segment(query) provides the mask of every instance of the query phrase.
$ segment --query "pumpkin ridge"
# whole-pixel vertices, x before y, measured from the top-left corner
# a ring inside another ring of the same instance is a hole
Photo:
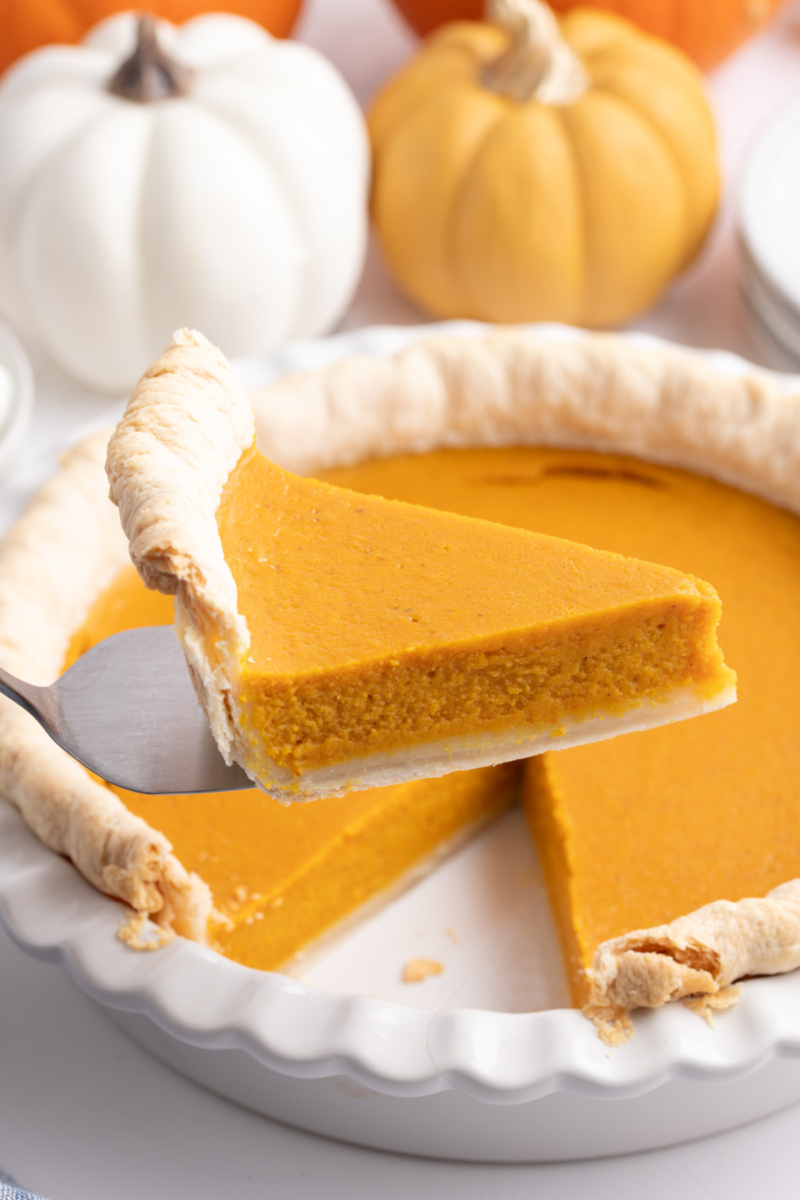
[[[433,98],[437,101],[444,99],[457,90],[471,88],[473,82],[471,78],[448,81],[443,85],[440,81],[432,81],[432,86],[414,95],[404,104],[400,113],[396,114],[394,118],[389,125],[381,129],[380,137],[383,142],[389,141],[404,124],[412,120],[421,106],[430,104]],[[370,114],[369,124],[371,140],[373,140],[372,121]]]
[[[621,53],[616,53],[616,48],[609,48],[602,58],[611,68],[599,82],[593,78],[594,89],[613,97],[638,116],[666,149],[675,166],[676,174],[680,181],[685,200],[685,248],[676,271],[680,272],[692,262],[699,252],[714,217],[714,207],[701,224],[696,213],[697,203],[690,188],[690,172],[685,170],[680,150],[660,123],[649,106],[641,104],[640,96],[630,96],[619,85],[616,66],[629,67],[635,71],[642,68],[633,56],[626,55],[624,46],[620,45]],[[656,42],[658,69],[666,66],[672,77],[665,85],[666,89],[683,92],[689,87],[703,96],[699,75],[691,63],[683,62],[670,46],[661,46],[654,37],[646,37],[647,41]],[[719,193],[718,179],[714,197]],[[716,141],[712,123],[711,136]]]
[[[576,325],[587,325],[587,285],[590,265],[589,248],[591,244],[589,233],[589,204],[586,172],[570,129],[570,116],[566,105],[555,110],[555,115],[564,133],[564,142],[569,150],[577,181],[578,211],[581,216],[581,258],[583,265],[583,285],[582,289],[583,301],[569,324]]]
[[[478,167],[480,157],[487,143],[507,114],[498,110],[490,127],[486,129],[474,149],[467,169],[461,173],[450,204],[450,218],[447,223],[447,229],[445,245],[445,258],[456,288],[467,300],[464,316],[476,319],[487,319],[475,305],[469,287],[463,280],[456,245],[457,222],[455,218],[459,203],[463,198],[468,182]],[[501,95],[498,99],[503,100]]]
[[[668,73],[673,79],[676,86],[684,87],[689,86],[697,88],[702,78],[697,68],[669,44],[660,42],[657,38],[643,33],[636,41],[622,38],[601,48],[587,60],[594,81],[594,71],[600,67],[613,69],[618,65],[644,66],[643,60],[647,59],[647,66],[653,70],[657,69],[662,75]]]
[[[435,248],[427,262],[427,270],[434,263],[436,281],[433,297],[427,283],[420,286],[416,260],[412,259],[411,272],[406,272],[407,261],[402,249],[398,252],[397,244],[384,245],[384,252],[392,270],[405,281],[404,285],[415,302],[443,315],[454,310],[466,316],[458,284],[458,274],[453,267],[452,229],[453,195],[461,186],[461,173],[466,163],[472,164],[474,146],[482,142],[483,134],[476,134],[459,160],[459,173],[454,176],[445,172],[446,180],[454,179],[455,185],[448,195],[440,197],[434,212],[424,212],[426,183],[416,189],[413,207],[417,224],[428,215],[430,228],[436,229]],[[389,173],[392,160],[408,138],[410,130],[416,137],[416,126],[427,132],[434,126],[447,145],[450,139],[453,122],[458,126],[458,119],[452,115],[458,108],[459,95],[476,104],[482,113],[488,113],[487,124],[493,125],[503,116],[507,102],[478,87],[462,88],[447,92],[439,91],[426,105],[415,108],[414,114],[399,127],[395,138],[388,137],[383,151],[384,171],[376,173],[373,194],[373,214],[376,224],[380,226],[382,209],[398,183]],[[441,164],[437,163],[433,171],[434,183],[431,189],[434,195],[441,180]],[[387,186],[388,179],[394,186]]]
[[[11,223],[16,229],[14,240],[15,248],[26,240],[22,231],[25,225],[25,218],[36,212],[33,200],[40,187],[48,187],[42,178],[56,169],[63,160],[69,161],[79,143],[85,136],[90,135],[100,122],[114,116],[110,103],[107,110],[99,119],[96,112],[87,111],[79,127],[70,133],[67,139],[51,149],[49,153],[42,157],[28,179]],[[19,329],[30,335],[36,333],[36,320],[35,316],[37,305],[34,297],[30,295],[27,273],[16,269],[14,273],[15,292],[22,301],[23,315],[16,316]],[[19,262],[15,254],[14,263]]]
[[[295,225],[295,231],[301,234],[304,241],[308,241],[307,232],[301,224],[298,216],[302,206],[296,202],[296,195],[292,180],[283,170],[279,155],[271,144],[258,142],[250,128],[238,125],[227,112],[222,112],[205,102],[200,95],[193,98],[196,106],[202,108],[204,114],[224,125],[231,135],[246,145],[258,159],[268,159],[272,169],[279,178],[283,189],[290,194],[292,202],[288,207]],[[298,302],[292,316],[292,326],[296,325],[298,312],[303,310],[305,306],[302,302],[306,298],[309,282],[310,255],[302,271],[302,287],[298,289]]]
[[[684,241],[688,247],[690,240],[688,235],[691,224],[689,196],[686,181],[677,152],[669,139],[648,112],[632,104],[625,95],[617,91],[613,86],[593,84],[593,90],[612,97],[633,113],[634,117],[642,122],[665,150],[675,169],[675,174],[679,181],[684,201]],[[687,249],[681,256],[676,271],[682,270],[691,260]]]
[[[381,126],[377,134],[382,142],[390,140],[406,120],[410,120],[420,105],[441,97],[458,88],[480,88],[479,77],[485,59],[476,54],[473,48],[456,41],[446,40],[443,35],[451,28],[447,25],[441,29],[441,37],[433,34],[433,42],[424,44],[417,59],[403,65],[398,72],[381,86],[371,104],[368,117],[368,125],[372,137],[374,124]],[[399,78],[413,86],[413,94],[407,98],[403,95],[387,125],[381,111],[385,94],[393,91],[393,85]],[[456,71],[456,56],[463,61],[465,72],[463,76]],[[417,86],[417,79],[421,77],[425,86]]]
[[[441,26],[425,39],[420,50],[420,58],[446,50],[457,50],[464,53],[469,60],[476,62],[479,68],[485,66],[502,48],[505,43],[502,31],[480,19],[465,19],[453,21]],[[414,59],[403,68],[414,66]],[[490,48],[490,42],[496,43]]]
[[[574,140],[570,134],[567,106],[557,109],[556,116],[563,129],[564,140],[574,165],[575,175],[578,182],[577,192],[579,201],[578,205],[580,217],[581,254],[583,283],[582,293],[584,297],[587,295],[586,280],[588,276],[589,252],[590,239],[589,235],[588,206],[586,180],[586,172],[576,148]],[[572,322],[577,325],[584,324],[586,319],[586,303],[584,299]],[[593,81],[589,87],[594,88]]]
[[[21,188],[18,183],[19,193],[7,219],[3,222],[8,240],[14,249],[13,255],[8,256],[9,270],[16,302],[13,306],[17,328],[26,335],[35,332],[35,323],[31,315],[35,308],[30,302],[24,280],[18,268],[18,249],[23,240],[21,231],[24,225],[25,216],[30,210],[30,200],[38,186],[41,175],[49,170],[53,157],[53,152],[40,156]],[[71,132],[67,141],[58,147],[55,153],[69,152],[84,132],[95,121],[95,113],[86,112],[80,127]],[[60,84],[67,91],[73,90],[69,84]],[[35,82],[26,92],[35,91]]]
[[[631,250],[633,236],[637,236],[635,228],[627,229],[621,243],[625,252],[612,255],[608,253],[609,228],[596,228],[604,208],[596,203],[597,192],[590,186],[591,162],[583,162],[583,157],[592,154],[593,141],[598,127],[596,114],[574,128],[573,132],[583,164],[589,215],[587,226],[592,235],[587,247],[593,251],[587,255],[589,287],[588,292],[599,306],[599,313],[585,315],[585,322],[589,327],[598,328],[627,321],[633,313],[647,311],[678,269],[685,245],[685,194],[683,182],[679,184],[675,177],[673,153],[664,153],[662,140],[650,138],[650,127],[636,108],[605,89],[595,88],[591,94],[595,101],[610,103],[619,111],[625,138],[631,137],[654,150],[651,168],[662,176],[660,183],[670,189],[674,187],[679,198],[679,211],[670,211],[669,192],[657,200],[663,211],[657,228],[649,218],[648,233],[641,240],[636,255]],[[631,203],[632,197],[627,188],[628,183],[639,186],[636,177],[623,173],[624,184],[620,183],[615,201],[616,211],[623,202]],[[564,111],[567,122],[577,121],[576,107]],[[625,149],[623,159],[637,165],[636,154],[632,159]],[[610,116],[606,112],[603,125],[607,128]],[[639,198],[631,211],[642,206]],[[631,307],[631,295],[636,297],[635,307]]]
[[[145,259],[146,248],[148,244],[146,207],[144,200],[149,191],[153,168],[153,150],[157,125],[155,120],[150,122],[145,150],[142,157],[137,208],[139,218],[137,234],[139,241],[139,252],[135,258],[139,266],[137,288],[140,299],[140,308],[141,328],[149,328],[149,314],[156,311],[152,304],[150,294],[154,288],[160,286],[150,272],[140,269]]]
[[[559,13],[559,19],[563,35],[575,52],[587,66],[597,56],[601,56],[607,52],[610,46],[637,42],[642,31],[618,11],[604,6],[602,10],[592,7],[580,7],[567,10],[554,6],[554,10]],[[595,40],[585,45],[587,24]]]

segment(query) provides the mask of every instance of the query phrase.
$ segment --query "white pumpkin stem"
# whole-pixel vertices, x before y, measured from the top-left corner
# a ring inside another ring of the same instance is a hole
[[[122,63],[107,85],[107,90],[113,94],[136,103],[149,103],[182,95],[188,91],[193,75],[193,71],[167,54],[159,43],[155,20],[152,14],[144,14],[139,19],[137,27],[137,43],[132,55]]]
[[[557,21],[548,5],[538,0],[486,0],[486,18],[511,37],[509,48],[499,57],[486,66],[482,75],[483,85],[519,103],[533,100],[552,105],[567,105],[578,99],[589,87],[589,77],[581,61],[563,38]]]

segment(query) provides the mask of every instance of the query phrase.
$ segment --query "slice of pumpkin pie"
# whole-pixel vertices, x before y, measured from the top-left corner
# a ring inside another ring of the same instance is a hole
[[[183,330],[139,384],[109,445],[108,474],[135,565],[148,585],[176,595],[176,625],[202,703],[224,757],[235,760],[270,794],[287,799],[309,799],[525,757],[547,747],[566,747],[676,720],[723,706],[734,698],[734,680],[715,641],[720,605],[712,586],[678,571],[523,530],[348,491],[280,469],[255,449],[252,407],[223,356],[199,335]]]

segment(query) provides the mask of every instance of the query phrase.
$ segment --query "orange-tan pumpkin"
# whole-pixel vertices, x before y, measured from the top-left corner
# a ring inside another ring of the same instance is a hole
[[[579,6],[598,7],[628,18],[646,31],[675,44],[705,69],[710,69],[721,61],[764,24],[782,4],[784,0],[552,0],[551,7],[562,13]],[[456,20],[480,20],[484,9],[483,0],[395,0],[396,5],[417,32],[425,36],[441,24]]]
[[[19,57],[42,45],[53,43],[77,43],[91,27],[107,16],[135,7],[127,0],[0,0],[0,24],[3,34],[0,44],[0,72]],[[259,23],[275,36],[287,37],[298,15],[302,0],[172,0],[151,0],[146,6],[154,15],[178,24],[206,12],[232,11]]]
[[[558,320],[594,327],[616,326],[649,307],[676,273],[691,261],[702,244],[717,205],[718,187],[714,128],[699,72],[681,53],[622,19],[590,9],[572,12],[559,24],[540,0],[490,0],[491,23],[457,23],[444,27],[424,44],[420,54],[382,89],[369,117],[374,156],[373,217],[389,266],[402,287],[419,304],[436,315],[504,322]]]

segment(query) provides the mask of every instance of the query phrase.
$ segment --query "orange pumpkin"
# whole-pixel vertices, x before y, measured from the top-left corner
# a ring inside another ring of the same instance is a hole
[[[646,31],[675,44],[706,70],[719,63],[766,22],[781,5],[784,0],[550,0],[550,6],[561,13],[576,7],[599,7],[625,17]],[[483,17],[484,0],[395,0],[396,5],[417,32],[424,36],[443,23],[460,19],[479,20]]]
[[[387,264],[402,288],[420,305],[440,317],[465,317],[504,323],[552,320],[598,328],[614,327],[645,311],[699,250],[716,208],[718,191],[714,126],[699,71],[681,52],[619,17],[593,8],[575,9],[558,22],[544,0],[487,0],[489,22],[452,22],[426,40],[419,53],[378,93],[368,117],[373,151],[372,216]]]
[[[130,0],[0,0],[0,25],[3,35],[0,45],[0,72],[20,56],[42,45],[53,43],[76,43],[94,25],[104,18],[132,7]],[[203,0],[150,0],[144,7],[161,17],[178,24],[204,12],[234,11],[260,24],[276,36],[284,37],[289,34],[298,15],[302,0]]]

